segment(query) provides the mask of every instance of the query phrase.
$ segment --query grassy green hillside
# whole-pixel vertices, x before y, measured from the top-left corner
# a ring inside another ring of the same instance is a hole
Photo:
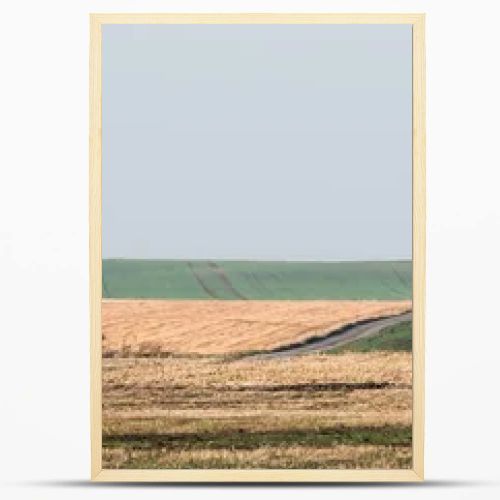
[[[103,259],[103,298],[207,299],[252,300],[376,299],[387,300],[411,299],[412,289],[412,261],[348,262],[271,262],[249,261],[196,261]]]

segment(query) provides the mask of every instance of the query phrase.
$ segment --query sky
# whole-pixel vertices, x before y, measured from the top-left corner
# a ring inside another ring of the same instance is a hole
[[[411,25],[104,25],[103,34],[102,258],[306,260],[328,261],[410,259],[412,251],[412,40]]]

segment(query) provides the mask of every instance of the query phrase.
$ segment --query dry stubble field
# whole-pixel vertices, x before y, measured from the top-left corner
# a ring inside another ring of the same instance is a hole
[[[411,468],[411,352],[385,352],[329,354],[312,354],[284,359],[234,359],[225,355],[243,351],[263,350],[305,339],[362,319],[400,313],[412,308],[410,302],[344,301],[282,302],[104,301],[103,309],[103,467],[109,468]]]

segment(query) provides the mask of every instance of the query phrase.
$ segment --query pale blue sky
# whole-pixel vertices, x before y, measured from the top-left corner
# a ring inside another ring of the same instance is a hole
[[[412,64],[411,25],[108,25],[103,30],[103,257],[202,259],[333,260],[411,259]]]

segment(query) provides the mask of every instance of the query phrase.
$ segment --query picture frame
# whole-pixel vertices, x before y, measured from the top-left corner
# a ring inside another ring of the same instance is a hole
[[[324,482],[415,482],[424,480],[424,334],[425,312],[425,40],[425,14],[333,14],[289,14],[273,13],[251,14],[122,14],[118,13],[102,14],[90,14],[90,182],[90,210],[89,214],[90,234],[90,311],[91,415],[91,477],[92,481],[113,482],[270,482],[307,483]],[[412,139],[413,233],[413,356],[412,361],[413,407],[412,430],[413,467],[409,469],[314,469],[175,469],[115,469],[104,469],[102,465],[102,343],[101,322],[102,278],[102,169],[102,27],[111,24],[350,24],[404,24],[412,26],[413,135]]]

